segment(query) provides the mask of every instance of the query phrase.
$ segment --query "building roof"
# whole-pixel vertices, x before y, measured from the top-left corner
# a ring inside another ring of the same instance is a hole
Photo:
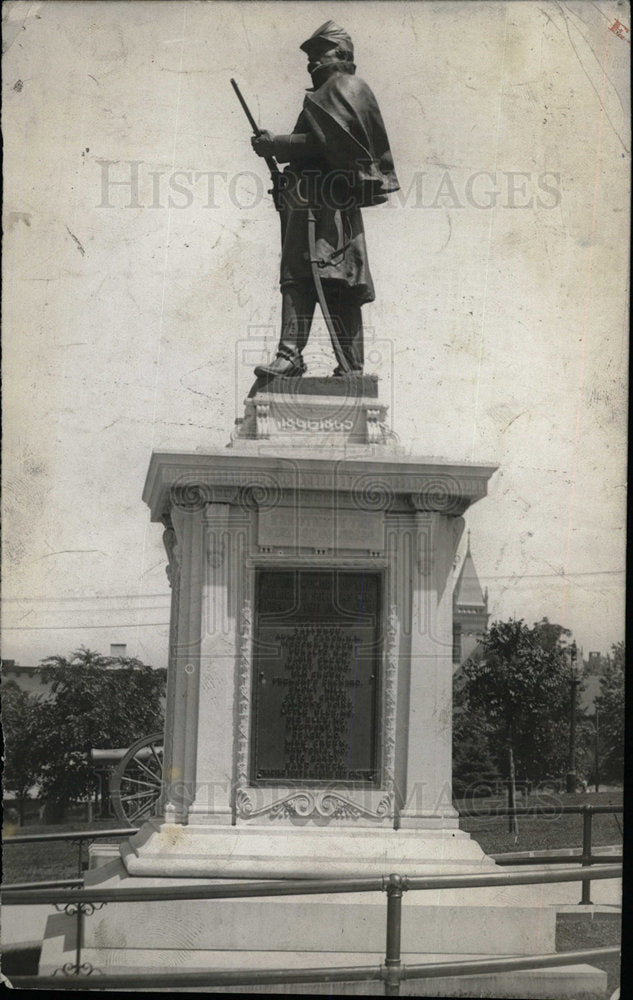
[[[487,596],[483,592],[476,571],[470,548],[470,534],[469,532],[467,550],[454,592],[454,606],[459,607],[465,607],[487,611]]]

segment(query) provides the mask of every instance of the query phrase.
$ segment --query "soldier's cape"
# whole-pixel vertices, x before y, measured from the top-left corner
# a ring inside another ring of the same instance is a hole
[[[316,90],[306,94],[303,111],[322,148],[323,155],[334,170],[348,171],[353,174],[352,192],[359,207],[365,207],[386,202],[388,193],[399,189],[388,138],[377,101],[369,86],[361,79],[349,73],[336,72]]]

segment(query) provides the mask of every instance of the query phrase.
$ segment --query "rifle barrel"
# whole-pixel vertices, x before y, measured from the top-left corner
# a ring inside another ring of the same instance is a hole
[[[273,186],[271,190],[276,210],[280,212],[280,198],[279,194],[282,175],[279,170],[275,157],[267,156],[264,159],[270,172]],[[235,80],[230,77],[230,82],[251,126],[255,136],[260,136],[263,130],[259,128]]]
[[[261,134],[261,130],[257,124],[240,90],[238,85],[234,79],[230,77],[230,82],[252,128],[255,135],[257,136]]]

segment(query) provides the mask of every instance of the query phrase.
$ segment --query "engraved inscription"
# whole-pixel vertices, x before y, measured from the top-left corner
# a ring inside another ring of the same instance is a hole
[[[305,778],[327,779],[332,773],[342,773],[346,767],[348,727],[353,705],[347,689],[359,685],[359,679],[350,678],[353,638],[335,627],[297,626],[290,634],[279,637],[284,657],[284,676],[272,678],[272,683],[286,688],[279,713],[286,718],[286,735],[284,743],[286,766],[291,773],[300,774]]]
[[[255,708],[253,723],[253,777],[255,781],[376,781],[377,711],[377,682],[380,646],[380,579],[377,573],[326,570],[316,571],[295,569],[286,571],[262,570],[258,575],[255,644],[256,667]]]
[[[280,429],[285,430],[330,432],[335,431],[351,431],[354,426],[354,421],[350,418],[343,419],[318,417],[310,418],[284,416],[279,419],[279,425]]]

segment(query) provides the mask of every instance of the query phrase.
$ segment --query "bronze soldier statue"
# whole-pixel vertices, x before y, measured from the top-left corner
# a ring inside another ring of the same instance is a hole
[[[264,130],[250,140],[257,155],[287,164],[278,198],[282,231],[281,277],[282,305],[281,335],[275,360],[254,370],[257,377],[300,376],[307,370],[301,354],[307,343],[315,307],[319,300],[330,332],[337,363],[334,375],[362,375],[364,358],[361,306],[375,299],[360,208],[386,202],[388,193],[399,189],[388,140],[378,104],[368,85],[355,75],[352,38],[332,21],[328,21],[299,47],[306,52],[313,87],[307,92],[299,118],[291,135],[275,135]]]

